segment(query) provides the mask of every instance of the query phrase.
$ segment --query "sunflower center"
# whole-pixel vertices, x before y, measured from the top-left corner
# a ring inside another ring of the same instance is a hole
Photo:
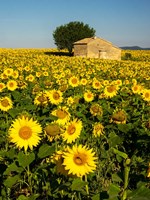
[[[22,126],[24,127],[21,127],[19,131],[19,135],[22,139],[26,140],[30,138],[32,136],[32,132],[31,128],[27,126]]]
[[[90,98],[88,99],[92,98],[92,94],[88,93],[90,94],[87,94],[87,98]]]
[[[0,85],[0,89],[3,89],[3,85],[1,83]]]
[[[111,93],[115,91],[116,89],[116,88],[113,84],[111,87],[110,85],[107,89],[108,92]]]
[[[96,87],[99,87],[100,85],[99,81],[98,83],[97,81],[95,84]]]
[[[86,162],[86,155],[84,154],[77,153],[79,154],[75,155],[73,161],[74,159],[75,164],[80,165],[84,165]]]
[[[76,84],[77,83],[77,79],[75,78],[73,78],[72,81],[73,84]]]
[[[149,93],[145,93],[145,98],[149,98]]]
[[[91,107],[91,109],[94,113],[98,113],[99,109],[100,110],[98,105],[95,105]]]
[[[68,134],[70,135],[74,134],[76,130],[75,126],[71,124],[68,128],[67,131]]]
[[[47,135],[51,136],[55,136],[59,134],[60,134],[60,127],[58,125],[54,124],[52,125],[50,125],[46,126],[45,130]]]
[[[138,87],[136,85],[134,88],[134,91],[137,91],[138,89]]]
[[[42,94],[42,96],[39,96],[37,100],[42,103],[45,101],[46,101],[46,96],[45,98]]]
[[[60,97],[59,93],[55,92],[53,95],[53,98],[56,100],[58,100]]]
[[[67,112],[60,109],[59,111],[58,109],[56,114],[59,119],[63,119],[67,116]]]
[[[99,125],[97,125],[96,127],[95,125],[95,130],[96,132],[104,130],[103,129],[103,127]]]
[[[14,83],[12,82],[10,82],[9,85],[9,87],[14,87]]]
[[[2,101],[1,99],[1,105],[4,107],[8,107],[9,105],[9,103],[7,99],[3,99]]]
[[[120,121],[121,122],[125,120],[126,118],[125,113],[121,112],[123,111],[118,111],[120,112],[115,113],[112,118],[117,121]]]

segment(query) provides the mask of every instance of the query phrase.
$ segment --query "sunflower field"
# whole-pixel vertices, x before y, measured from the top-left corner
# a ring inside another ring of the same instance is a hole
[[[138,51],[132,51],[122,50],[122,61],[109,60],[105,60],[93,58],[69,57],[65,51],[61,52],[55,49],[0,49],[0,200],[70,200],[148,200],[150,196],[150,89],[150,51],[136,50]]]

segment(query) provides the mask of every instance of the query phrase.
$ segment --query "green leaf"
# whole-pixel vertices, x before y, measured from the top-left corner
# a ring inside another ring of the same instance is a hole
[[[7,169],[5,170],[4,175],[9,175],[12,171],[21,173],[23,170],[23,168],[22,167],[18,167],[15,163],[11,163],[13,164],[9,165]]]
[[[150,198],[150,189],[147,188],[143,185],[140,186],[140,187],[135,190],[134,190],[127,195],[128,199],[129,200],[149,200]]]
[[[122,143],[123,139],[123,138],[120,137],[113,132],[112,131],[109,135],[109,140],[108,138],[109,145],[110,147],[114,147],[119,144]]]
[[[16,175],[12,177],[8,177],[4,182],[4,185],[7,187],[11,188],[19,179],[20,181],[20,179],[19,175]]]
[[[23,196],[25,195],[21,195],[16,199],[19,200],[28,200],[28,197]]]
[[[20,109],[18,108],[12,108],[14,109],[10,109],[8,112],[12,118],[14,118],[20,113]]]
[[[100,200],[100,194],[99,193],[97,194],[93,196],[92,195],[92,200]]]
[[[108,190],[109,198],[110,199],[115,200],[119,199],[116,197],[120,195],[118,195],[120,191],[120,187],[118,185],[111,183]]]
[[[128,133],[132,128],[133,130],[133,126],[130,122],[129,124],[118,124],[118,128],[121,132],[126,133]]]
[[[27,155],[22,152],[19,152],[18,157],[18,161],[20,166],[24,167],[24,168],[32,163],[35,159],[35,154],[33,152]]]
[[[38,153],[38,157],[41,158],[42,158],[52,155],[52,154],[55,150],[55,146],[54,145],[52,146],[47,145],[49,144],[45,144],[41,146]]]
[[[115,174],[112,174],[112,181],[120,183],[121,182],[123,182],[123,180],[119,177],[117,173],[113,173]]]
[[[72,183],[71,188],[74,192],[74,190],[78,191],[81,191],[84,186],[87,185],[87,182],[82,181],[80,178],[76,178],[78,179],[74,179]]]
[[[125,159],[129,158],[127,157],[129,156],[125,153],[118,150],[114,148],[112,148],[115,154],[116,154],[124,158]]]
[[[11,159],[14,159],[15,155],[16,157],[15,153],[15,149],[11,148],[13,149],[10,149],[7,153],[6,151],[6,156]]]
[[[38,194],[34,194],[30,196],[29,199],[30,200],[35,200],[41,195]]]

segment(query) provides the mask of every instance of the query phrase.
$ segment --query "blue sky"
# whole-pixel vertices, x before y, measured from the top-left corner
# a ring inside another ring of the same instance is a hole
[[[131,46],[135,45],[143,47],[150,47],[150,0],[0,0],[0,48],[51,48],[55,47],[54,41],[52,36],[53,32],[58,26],[66,24],[72,21],[79,21],[89,25],[96,30],[96,36],[107,40],[120,47],[123,46]]]

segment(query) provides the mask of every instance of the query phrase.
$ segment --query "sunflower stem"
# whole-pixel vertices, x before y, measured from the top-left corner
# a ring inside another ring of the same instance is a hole
[[[86,192],[89,196],[89,191],[88,184],[86,184],[85,188],[86,186]],[[85,175],[85,182],[87,182],[87,175]]]
[[[28,179],[29,189],[32,194],[32,183],[30,169],[28,164],[27,169],[27,173]]]

